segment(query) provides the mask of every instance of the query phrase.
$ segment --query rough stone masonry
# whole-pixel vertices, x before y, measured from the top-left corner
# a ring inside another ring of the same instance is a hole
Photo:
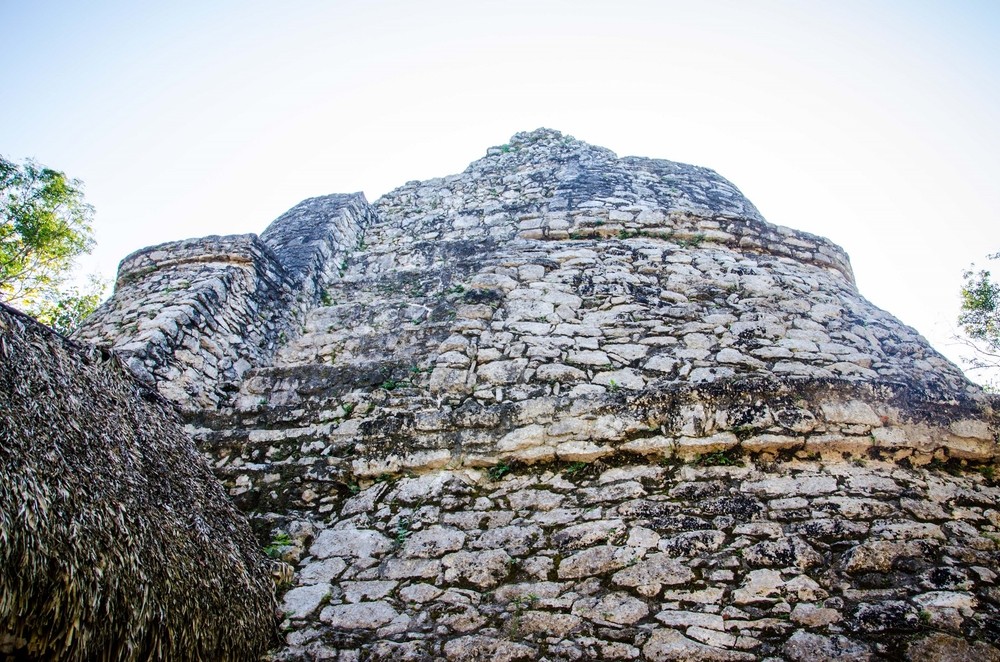
[[[139,376],[174,402],[236,504],[250,516],[263,545],[297,569],[283,599],[284,641],[273,660],[893,660],[1000,660],[1000,501],[997,400],[972,384],[917,333],[859,295],[846,253],[823,238],[768,224],[734,186],[711,170],[657,159],[626,157],[546,129],[518,134],[457,175],[403,185],[372,204],[356,193],[305,200],[261,234],[179,241],[142,250],[122,261],[114,294],[77,337],[113,345]]]

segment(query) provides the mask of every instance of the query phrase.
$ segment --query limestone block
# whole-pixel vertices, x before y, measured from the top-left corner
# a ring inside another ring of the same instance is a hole
[[[459,550],[465,545],[466,535],[462,532],[456,529],[438,526],[433,526],[428,528],[413,532],[408,536],[402,551],[404,556],[410,558],[438,558],[446,553]]]
[[[458,552],[445,556],[443,560],[445,571],[445,580],[452,583],[463,581],[467,581],[481,588],[490,588],[499,583],[511,570],[511,558],[504,550],[489,550],[481,552]]]
[[[610,388],[613,390],[621,389],[632,390],[641,390],[645,385],[645,379],[636,371],[630,368],[625,368],[620,370],[601,372],[594,376],[592,383]]]
[[[644,618],[649,612],[649,608],[645,602],[623,593],[609,593],[600,598],[587,597],[576,600],[572,607],[572,614],[594,622],[598,624],[625,625],[631,625]]]
[[[754,368],[762,368],[765,366],[764,362],[752,357],[746,355],[732,348],[727,347],[719,351],[716,356],[716,360],[721,363],[730,364],[735,364],[748,366]]]
[[[652,662],[684,662],[688,661],[707,662],[748,662],[758,659],[753,655],[745,652],[729,650],[703,644],[688,638],[675,630],[667,628],[661,628],[653,631],[652,635],[642,649],[643,655]]]
[[[534,448],[544,443],[546,439],[544,428],[540,425],[534,424],[519,428],[503,436],[496,445],[499,452],[511,452]]]
[[[567,383],[573,383],[585,380],[587,376],[584,371],[567,365],[556,363],[548,363],[539,366],[535,373],[535,378],[541,381]]]
[[[817,582],[806,575],[798,575],[787,581],[783,589],[784,594],[787,599],[792,602],[797,601],[812,601],[823,600],[828,597],[828,592],[820,586]]]
[[[487,273],[479,273],[471,280],[470,285],[472,288],[483,289],[497,289],[507,293],[517,288],[518,284],[516,280],[506,275]]]
[[[517,510],[551,511],[562,503],[565,497],[547,490],[539,489],[528,489],[508,494],[507,498],[511,508]]]
[[[297,572],[297,577],[299,582],[304,585],[332,582],[348,565],[342,558],[334,557],[319,561],[313,561],[306,564],[305,567]]]
[[[475,549],[502,549],[513,557],[523,557],[538,547],[544,539],[542,529],[537,526],[518,525],[494,528],[489,529],[483,532],[471,546]]]
[[[966,437],[948,436],[946,446],[949,456],[956,458],[979,462],[994,460],[1000,456],[1000,449],[996,441],[980,439],[975,437]]]
[[[557,574],[560,579],[573,579],[607,573],[622,568],[636,557],[636,552],[630,549],[606,545],[599,545],[583,550],[563,559],[557,568]]]
[[[927,608],[952,609],[958,611],[964,616],[971,616],[978,603],[977,599],[971,594],[967,592],[941,591],[932,591],[915,597],[914,601],[922,607]]]
[[[494,599],[501,603],[509,602],[515,600],[524,600],[533,595],[541,600],[556,598],[567,589],[568,584],[543,581],[530,583],[510,584],[499,587],[494,591]]]
[[[951,423],[949,427],[951,433],[958,437],[975,439],[988,442],[993,440],[993,435],[987,422],[982,420],[968,419],[961,419]]]
[[[873,446],[875,442],[870,435],[858,436],[852,436],[837,434],[813,434],[806,438],[803,449],[806,453],[835,454],[845,453],[856,456],[865,456]]]
[[[555,446],[555,455],[561,460],[569,462],[591,462],[614,452],[613,447],[596,444],[592,442],[574,440],[563,442]]]
[[[643,437],[621,444],[620,449],[626,451],[642,455],[659,455],[668,456],[673,453],[676,443],[675,438],[657,435],[650,437]]]
[[[744,559],[751,567],[780,567],[796,566],[804,570],[822,563],[822,557],[807,543],[798,536],[771,541],[762,541],[743,550]]]
[[[1000,662],[1000,649],[983,641],[969,642],[947,634],[938,632],[918,640],[911,642],[906,652],[908,662],[970,662],[974,661],[991,662]]]
[[[833,493],[837,488],[837,479],[831,476],[815,475],[813,476],[785,477],[768,479],[761,481],[753,481],[744,485],[744,489],[750,493],[771,496],[794,495],[815,496]]]
[[[689,381],[697,383],[710,383],[734,377],[736,373],[732,368],[724,367],[701,367],[693,369],[688,376]]]
[[[829,401],[821,403],[820,407],[826,420],[830,422],[857,425],[882,426],[882,421],[869,404],[856,400],[835,402]]]
[[[790,615],[790,619],[794,622],[805,627],[816,628],[820,628],[838,622],[842,620],[842,616],[838,610],[819,607],[815,605],[806,603],[800,603],[795,606]]]
[[[567,357],[566,361],[571,364],[586,366],[607,366],[611,364],[610,358],[604,351],[583,351],[571,352]]]
[[[721,615],[701,612],[697,612],[678,610],[665,610],[656,614],[656,619],[668,626],[678,628],[687,628],[692,626],[696,626],[705,629],[710,629],[722,631],[725,630],[725,623],[724,619]]]
[[[399,590],[399,597],[404,601],[408,603],[424,604],[440,596],[444,591],[430,584],[424,583],[417,583],[405,586]]]
[[[646,491],[641,484],[635,481],[626,481],[597,487],[580,490],[580,501],[584,504],[594,504],[604,502],[612,502],[641,497],[645,495]]]
[[[494,361],[479,367],[477,374],[479,382],[485,384],[505,385],[519,382],[528,362],[526,358],[506,361]]]
[[[286,617],[300,619],[310,616],[319,606],[325,597],[329,595],[331,587],[329,583],[318,584],[301,586],[290,590],[284,595],[281,608]]]
[[[555,613],[540,611],[529,611],[520,616],[519,631],[527,634],[538,633],[558,637],[565,637],[579,629],[582,623],[582,619],[578,615]]]
[[[729,431],[706,437],[695,437],[681,436],[674,440],[673,452],[677,457],[688,459],[707,454],[731,449],[740,443],[737,437]]]
[[[697,626],[689,626],[685,632],[686,636],[692,639],[705,644],[721,648],[732,648],[737,646],[738,638],[730,634],[712,629],[704,628]]]
[[[436,579],[440,573],[442,568],[442,561],[434,559],[401,559],[391,558],[386,561],[384,577],[391,580],[414,579]]]
[[[324,529],[317,537],[310,548],[310,554],[318,558],[324,559],[330,557],[353,558],[364,558],[382,555],[392,549],[392,542],[378,531],[352,528]]]
[[[846,572],[853,573],[874,571],[879,572],[888,572],[896,560],[905,557],[926,558],[931,549],[918,542],[909,541],[901,542],[879,541],[871,541],[860,544],[848,551],[844,557],[844,568]]]
[[[660,591],[663,586],[684,584],[692,580],[694,576],[690,568],[684,564],[664,554],[652,554],[643,560],[614,574],[611,579],[617,585],[635,588],[637,592],[646,597],[655,597]]]
[[[938,524],[903,521],[876,521],[871,530],[871,536],[894,540],[905,540],[928,539],[945,540],[946,536]]]
[[[722,531],[699,530],[701,531],[691,531],[667,538],[663,538],[658,544],[658,549],[665,552],[674,557],[693,557],[708,552],[713,552],[719,549],[725,541],[727,535]]]
[[[395,581],[344,581],[340,585],[344,592],[344,600],[350,603],[358,603],[368,600],[379,600],[386,597],[398,586],[399,582]]]
[[[914,606],[901,600],[884,600],[879,602],[859,604],[851,617],[857,631],[864,633],[877,633],[906,628],[913,629],[919,621],[918,612]]]
[[[470,392],[475,385],[475,381],[470,379],[466,369],[461,369],[442,367],[435,367],[431,375],[428,387],[432,392],[455,394],[464,394]]]
[[[784,655],[793,662],[839,662],[845,660],[860,662],[868,662],[874,658],[867,646],[841,635],[835,635],[827,637],[799,630],[788,639],[782,648]]]
[[[733,592],[732,599],[733,603],[738,605],[745,604],[751,604],[759,602],[772,602],[780,596],[785,583],[778,571],[765,569],[750,571],[741,586]]]
[[[353,604],[331,605],[323,609],[319,619],[334,628],[341,629],[376,629],[388,623],[399,615],[389,603],[382,601]]]
[[[806,440],[802,437],[796,437],[783,435],[767,434],[760,434],[744,439],[740,442],[740,446],[747,451],[753,453],[776,452],[805,446]]]
[[[465,636],[448,640],[444,646],[444,652],[447,659],[456,662],[464,662],[470,660],[489,660],[493,662],[513,662],[521,660],[531,660],[536,658],[536,651],[529,646],[500,639],[483,636]]]
[[[601,520],[583,523],[565,528],[554,535],[551,540],[554,545],[567,550],[576,550],[591,546],[599,542],[617,541],[625,534],[625,526],[622,520],[618,519],[611,520]]]

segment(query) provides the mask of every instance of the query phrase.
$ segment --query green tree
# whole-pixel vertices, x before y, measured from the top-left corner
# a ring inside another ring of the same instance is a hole
[[[992,279],[990,270],[968,270],[963,274],[964,280],[961,292],[962,304],[958,322],[969,339],[965,344],[972,348],[973,354],[969,361],[971,367],[981,369],[1000,368],[1000,285]],[[987,256],[992,260],[1000,259],[1000,253]]]
[[[92,207],[85,202],[79,181],[67,178],[63,173],[40,165],[30,160],[18,165],[0,156],[0,301],[19,308],[67,334],[96,307],[103,293],[103,285],[92,278],[90,286],[82,289],[66,285],[75,259],[93,249]]]

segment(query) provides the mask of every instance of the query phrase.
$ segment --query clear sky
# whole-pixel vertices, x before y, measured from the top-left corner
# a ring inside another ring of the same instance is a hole
[[[829,237],[850,252],[862,294],[924,333],[941,352],[955,356],[951,342],[962,270],[1000,247],[1000,3],[963,1],[712,1],[462,0],[354,1],[175,0],[168,2],[0,0],[0,92],[0,154],[12,159],[30,157],[84,181],[88,200],[96,207],[97,250],[81,266],[111,279],[122,256],[145,245],[195,236],[261,231],[279,214],[307,196],[361,190],[372,200],[403,182],[455,173],[516,132],[546,126],[624,154],[664,158],[712,167],[737,185],[770,221]]]

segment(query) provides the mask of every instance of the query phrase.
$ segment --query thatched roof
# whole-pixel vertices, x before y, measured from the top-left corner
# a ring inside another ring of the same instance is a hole
[[[140,384],[113,354],[76,344],[11,309],[0,305],[0,656],[14,654],[17,659],[74,660],[246,660],[260,656],[275,633],[275,616],[270,568],[242,515],[236,510],[187,435],[170,405]]]

